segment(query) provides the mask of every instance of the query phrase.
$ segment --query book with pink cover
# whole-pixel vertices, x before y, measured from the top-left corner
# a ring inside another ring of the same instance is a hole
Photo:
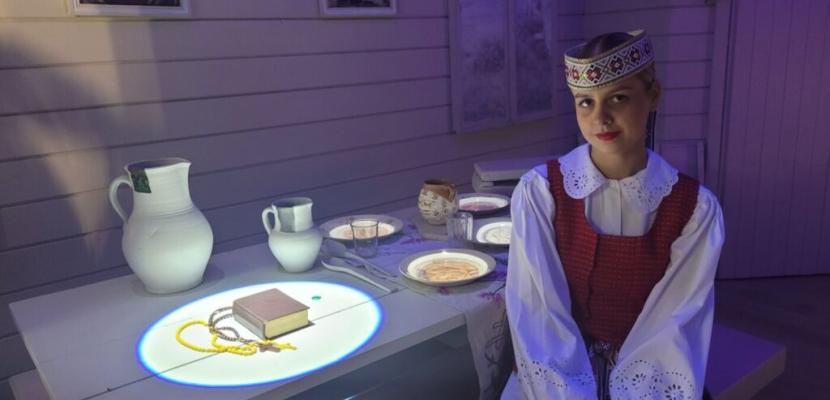
[[[232,308],[234,319],[262,339],[270,339],[303,327],[309,324],[308,315],[309,307],[275,288],[234,300]]]

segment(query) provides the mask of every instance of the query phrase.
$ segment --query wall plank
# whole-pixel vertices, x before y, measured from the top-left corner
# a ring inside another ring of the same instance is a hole
[[[40,66],[57,64],[116,61],[160,61],[320,53],[334,53],[429,47],[445,47],[448,43],[446,18],[426,18],[420,19],[294,20],[271,21],[267,20],[201,20],[184,22],[149,20],[125,20],[111,21],[92,19],[77,23],[47,20],[20,21],[14,20],[0,24],[0,68]]]
[[[694,88],[690,89],[668,89],[663,92],[663,98],[659,110],[659,115],[692,114],[698,114],[705,113],[708,99],[708,90],[705,88]]]
[[[0,82],[6,91],[20,93],[20,97],[0,96],[0,116],[14,114],[97,107],[127,103],[154,102],[298,90],[399,80],[431,78],[448,76],[448,50],[443,48],[360,53],[328,54],[297,56],[166,62],[162,63],[146,62],[123,64],[111,63],[77,64],[41,68],[0,70]]]
[[[260,19],[265,18],[283,19],[314,18],[320,17],[317,1],[300,0],[261,1],[257,0],[235,0],[231,2],[223,0],[196,0],[191,2],[190,19],[227,18],[239,19],[254,18]],[[65,4],[59,1],[5,0],[0,8],[0,18],[59,18],[88,19],[88,17],[74,17],[70,15]],[[401,1],[398,5],[398,14],[394,17],[399,18],[446,16],[447,12],[446,0],[419,0],[417,1]]]
[[[7,145],[0,148],[0,159],[18,158],[64,151],[88,149],[179,139],[195,136],[348,117],[352,115],[387,112],[449,104],[448,78],[419,80],[288,92],[158,103],[116,106],[90,109],[0,117],[0,139]],[[0,196],[0,204],[18,201],[24,197],[15,193],[3,192]]]
[[[705,138],[707,126],[707,114],[681,114],[664,116],[658,112],[657,125],[655,129],[657,136],[662,139],[671,140],[694,139],[700,139]]]
[[[225,0],[196,0],[191,2],[191,14],[189,19],[231,18],[236,19],[264,18],[285,19],[319,18],[318,2],[305,0],[297,1],[280,1],[236,0],[229,2]],[[64,3],[60,1],[4,0],[4,4],[0,8],[0,18],[68,18],[87,19],[87,17],[71,17]],[[446,0],[419,0],[417,1],[400,1],[396,18],[420,17],[429,16],[447,16]]]
[[[101,160],[106,160],[105,166],[116,167],[137,160],[170,155],[186,158],[192,162],[191,175],[198,179],[230,169],[238,169],[316,155],[325,157],[328,153],[411,140],[421,137],[445,134],[450,131],[449,110],[447,106],[378,115],[374,115],[279,128],[267,129],[112,149],[81,152],[72,152],[2,164],[11,176],[24,176],[39,183],[41,201],[34,200],[10,207],[0,208],[0,250],[120,226],[122,222],[111,209],[108,199],[108,181],[124,171],[117,167],[109,177],[101,173],[88,173],[63,178],[67,189],[75,190],[73,195],[59,197],[49,196],[61,192],[44,183],[55,180],[53,171],[72,170],[96,171],[102,167]],[[202,208],[214,208],[223,205],[217,198],[194,196],[194,202]],[[228,154],[246,154],[245,158],[227,157]]]
[[[107,188],[112,178],[123,173],[123,166],[131,161],[175,155],[190,159],[193,163],[191,174],[198,174],[259,163],[337,150],[343,147],[364,146],[390,141],[403,140],[425,135],[449,132],[449,115],[445,104],[430,107],[315,122],[194,137],[165,142],[158,141],[130,146],[84,151],[64,152],[46,156],[3,162],[1,175],[6,183],[14,183],[16,191],[0,195],[3,203],[20,203]],[[63,176],[60,172],[74,169],[85,170],[85,174]],[[247,155],[244,159],[225,156],[238,150]],[[315,138],[314,142],[305,141],[306,138]]]
[[[672,36],[676,35],[709,33],[713,32],[712,21],[712,11],[710,7],[693,7],[645,9],[594,14],[587,14],[587,5],[584,20],[584,37],[590,37],[601,33],[617,31],[629,31],[640,28],[645,29],[651,36]],[[564,18],[583,19],[579,15],[560,17]],[[586,5],[596,3],[591,1],[586,1]]]
[[[586,1],[585,10],[586,15],[591,18],[591,14],[606,13],[618,13],[631,10],[650,9],[676,8],[687,7],[699,7],[704,3],[699,0],[627,0],[623,2],[619,1]]]
[[[723,175],[724,210],[728,240],[724,248],[720,277],[732,278],[790,275],[806,275],[830,272],[830,263],[822,253],[827,246],[827,195],[825,182],[830,171],[830,141],[827,130],[830,89],[825,83],[830,77],[830,34],[826,28],[830,4],[818,1],[805,2],[739,1],[735,4],[736,19],[734,31],[730,89],[725,135]],[[775,49],[783,49],[784,54],[777,54]]]

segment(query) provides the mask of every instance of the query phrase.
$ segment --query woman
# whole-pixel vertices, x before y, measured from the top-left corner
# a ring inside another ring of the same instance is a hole
[[[501,398],[560,399],[701,399],[713,316],[713,280],[724,236],[721,211],[715,196],[693,179],[685,176],[644,146],[649,118],[656,111],[662,88],[655,78],[652,45],[644,31],[604,34],[565,52],[566,78],[574,97],[578,125],[587,143],[561,157],[524,174],[512,197],[513,224],[506,291],[506,304],[516,360],[516,368]]]

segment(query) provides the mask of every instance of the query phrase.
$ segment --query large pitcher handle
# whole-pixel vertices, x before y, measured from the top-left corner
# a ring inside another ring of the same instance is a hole
[[[110,183],[109,190],[109,199],[112,206],[118,215],[121,217],[122,221],[126,222],[127,216],[120,204],[119,204],[117,196],[117,191],[120,185],[125,184],[132,188],[132,183],[126,175],[122,175],[117,177]]]
[[[281,229],[277,211],[276,207],[273,205],[269,205],[271,206],[265,208],[262,213],[262,220],[264,228],[265,228],[266,234],[270,235],[273,230],[279,230]],[[268,217],[268,214],[274,214],[274,226],[272,226]]]

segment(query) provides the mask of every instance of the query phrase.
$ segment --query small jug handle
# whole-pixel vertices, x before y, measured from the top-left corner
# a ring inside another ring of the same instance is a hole
[[[266,234],[270,235],[273,230],[280,230],[281,228],[279,220],[277,211],[275,206],[271,205],[263,210],[262,215],[262,220],[264,228],[265,228]],[[267,214],[274,214],[274,225],[272,227]]]
[[[112,206],[123,222],[126,222],[127,216],[120,204],[119,204],[117,196],[117,191],[120,185],[125,184],[132,188],[132,183],[126,175],[122,175],[117,177],[110,183],[109,190],[109,199]]]

